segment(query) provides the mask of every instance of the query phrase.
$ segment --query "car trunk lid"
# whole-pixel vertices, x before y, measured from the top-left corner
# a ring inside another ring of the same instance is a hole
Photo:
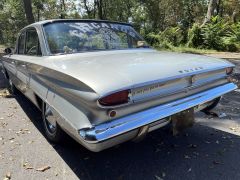
[[[205,79],[202,77],[212,78],[223,75],[224,68],[233,66],[231,63],[221,60],[204,56],[186,54],[182,54],[166,52],[160,52],[149,49],[142,49],[140,50],[126,50],[110,51],[86,53],[71,54],[51,57],[56,68],[86,84],[97,92],[100,96],[104,96],[114,92],[126,89],[132,89],[135,100],[142,98],[147,94],[155,93],[158,94],[165,91],[168,92],[177,88],[181,89],[185,87],[188,87],[191,82],[194,75],[199,74],[203,74],[194,77],[194,78]],[[144,88],[152,89],[151,93],[147,93],[148,90],[144,91]],[[136,93],[141,91],[145,93]],[[218,70],[221,70],[220,75]]]

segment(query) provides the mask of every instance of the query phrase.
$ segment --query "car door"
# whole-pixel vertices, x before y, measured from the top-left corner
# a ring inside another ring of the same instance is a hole
[[[28,96],[29,84],[30,78],[30,74],[28,68],[28,67],[32,62],[35,57],[40,56],[42,55],[37,32],[35,28],[29,28],[25,30],[24,47],[22,51],[21,47],[18,48],[18,52],[15,56],[14,54],[15,63],[17,71],[17,78],[18,80],[17,84],[14,84],[27,96]]]
[[[17,44],[16,42],[16,47],[14,53],[13,53],[3,56],[3,59],[2,57],[4,67],[6,70],[8,75],[12,82],[16,85],[20,82],[19,81],[17,77],[17,73],[16,60],[16,54],[18,54],[18,52],[24,52],[25,36],[25,31],[22,31],[18,37]]]

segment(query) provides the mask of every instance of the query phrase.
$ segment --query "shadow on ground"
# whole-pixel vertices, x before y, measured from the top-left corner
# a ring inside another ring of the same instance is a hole
[[[239,152],[240,148],[240,137],[196,124],[193,128],[189,129],[182,134],[176,137],[171,136],[168,128],[162,129],[152,133],[143,141],[139,143],[128,142],[116,147],[104,151],[99,153],[92,153],[82,147],[72,140],[63,145],[52,145],[56,151],[80,179],[168,179],[199,179],[240,179],[240,174],[239,170],[240,160]],[[43,130],[40,119],[41,115],[39,110],[20,93],[16,98],[22,108],[42,134]]]

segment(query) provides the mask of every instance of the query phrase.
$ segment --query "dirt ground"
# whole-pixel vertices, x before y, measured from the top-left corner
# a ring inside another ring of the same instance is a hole
[[[208,56],[215,57],[225,59],[233,60],[236,59],[240,59],[240,53],[225,52],[217,52],[215,53],[214,53],[204,54]]]
[[[58,179],[68,180],[83,179],[153,179],[157,180],[168,179],[184,179],[188,180],[197,179],[227,179],[236,180],[240,179],[240,158],[239,154],[240,150],[240,91],[235,91],[224,96],[218,106],[214,111],[220,117],[198,113],[196,120],[197,122],[193,128],[188,129],[183,133],[175,137],[170,134],[168,127],[161,129],[149,134],[146,139],[139,143],[128,142],[116,147],[114,147],[99,153],[92,153],[82,147],[72,140],[63,145],[55,145],[48,142],[43,134],[41,119],[41,113],[21,93],[14,97],[0,97],[0,179],[28,180],[29,179],[35,180]],[[0,88],[6,87],[2,73],[0,76]],[[240,61],[233,61],[237,66],[237,72],[240,72]]]

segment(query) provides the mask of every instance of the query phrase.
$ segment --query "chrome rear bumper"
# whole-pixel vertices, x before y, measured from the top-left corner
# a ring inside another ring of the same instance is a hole
[[[118,136],[131,132],[139,128],[150,124],[185,110],[206,103],[231,91],[238,89],[236,85],[232,83],[229,83],[203,92],[191,96],[158,106],[156,107],[132,114],[125,117],[114,120],[107,123],[102,124],[98,125],[93,128],[89,129],[83,129],[79,131],[79,134],[82,139],[84,143],[90,150],[97,151],[107,148],[101,145],[100,144],[107,140],[111,139],[111,141]],[[100,145],[100,149],[98,148],[98,144]],[[165,121],[162,122],[166,124]],[[117,142],[113,144],[118,144]]]

